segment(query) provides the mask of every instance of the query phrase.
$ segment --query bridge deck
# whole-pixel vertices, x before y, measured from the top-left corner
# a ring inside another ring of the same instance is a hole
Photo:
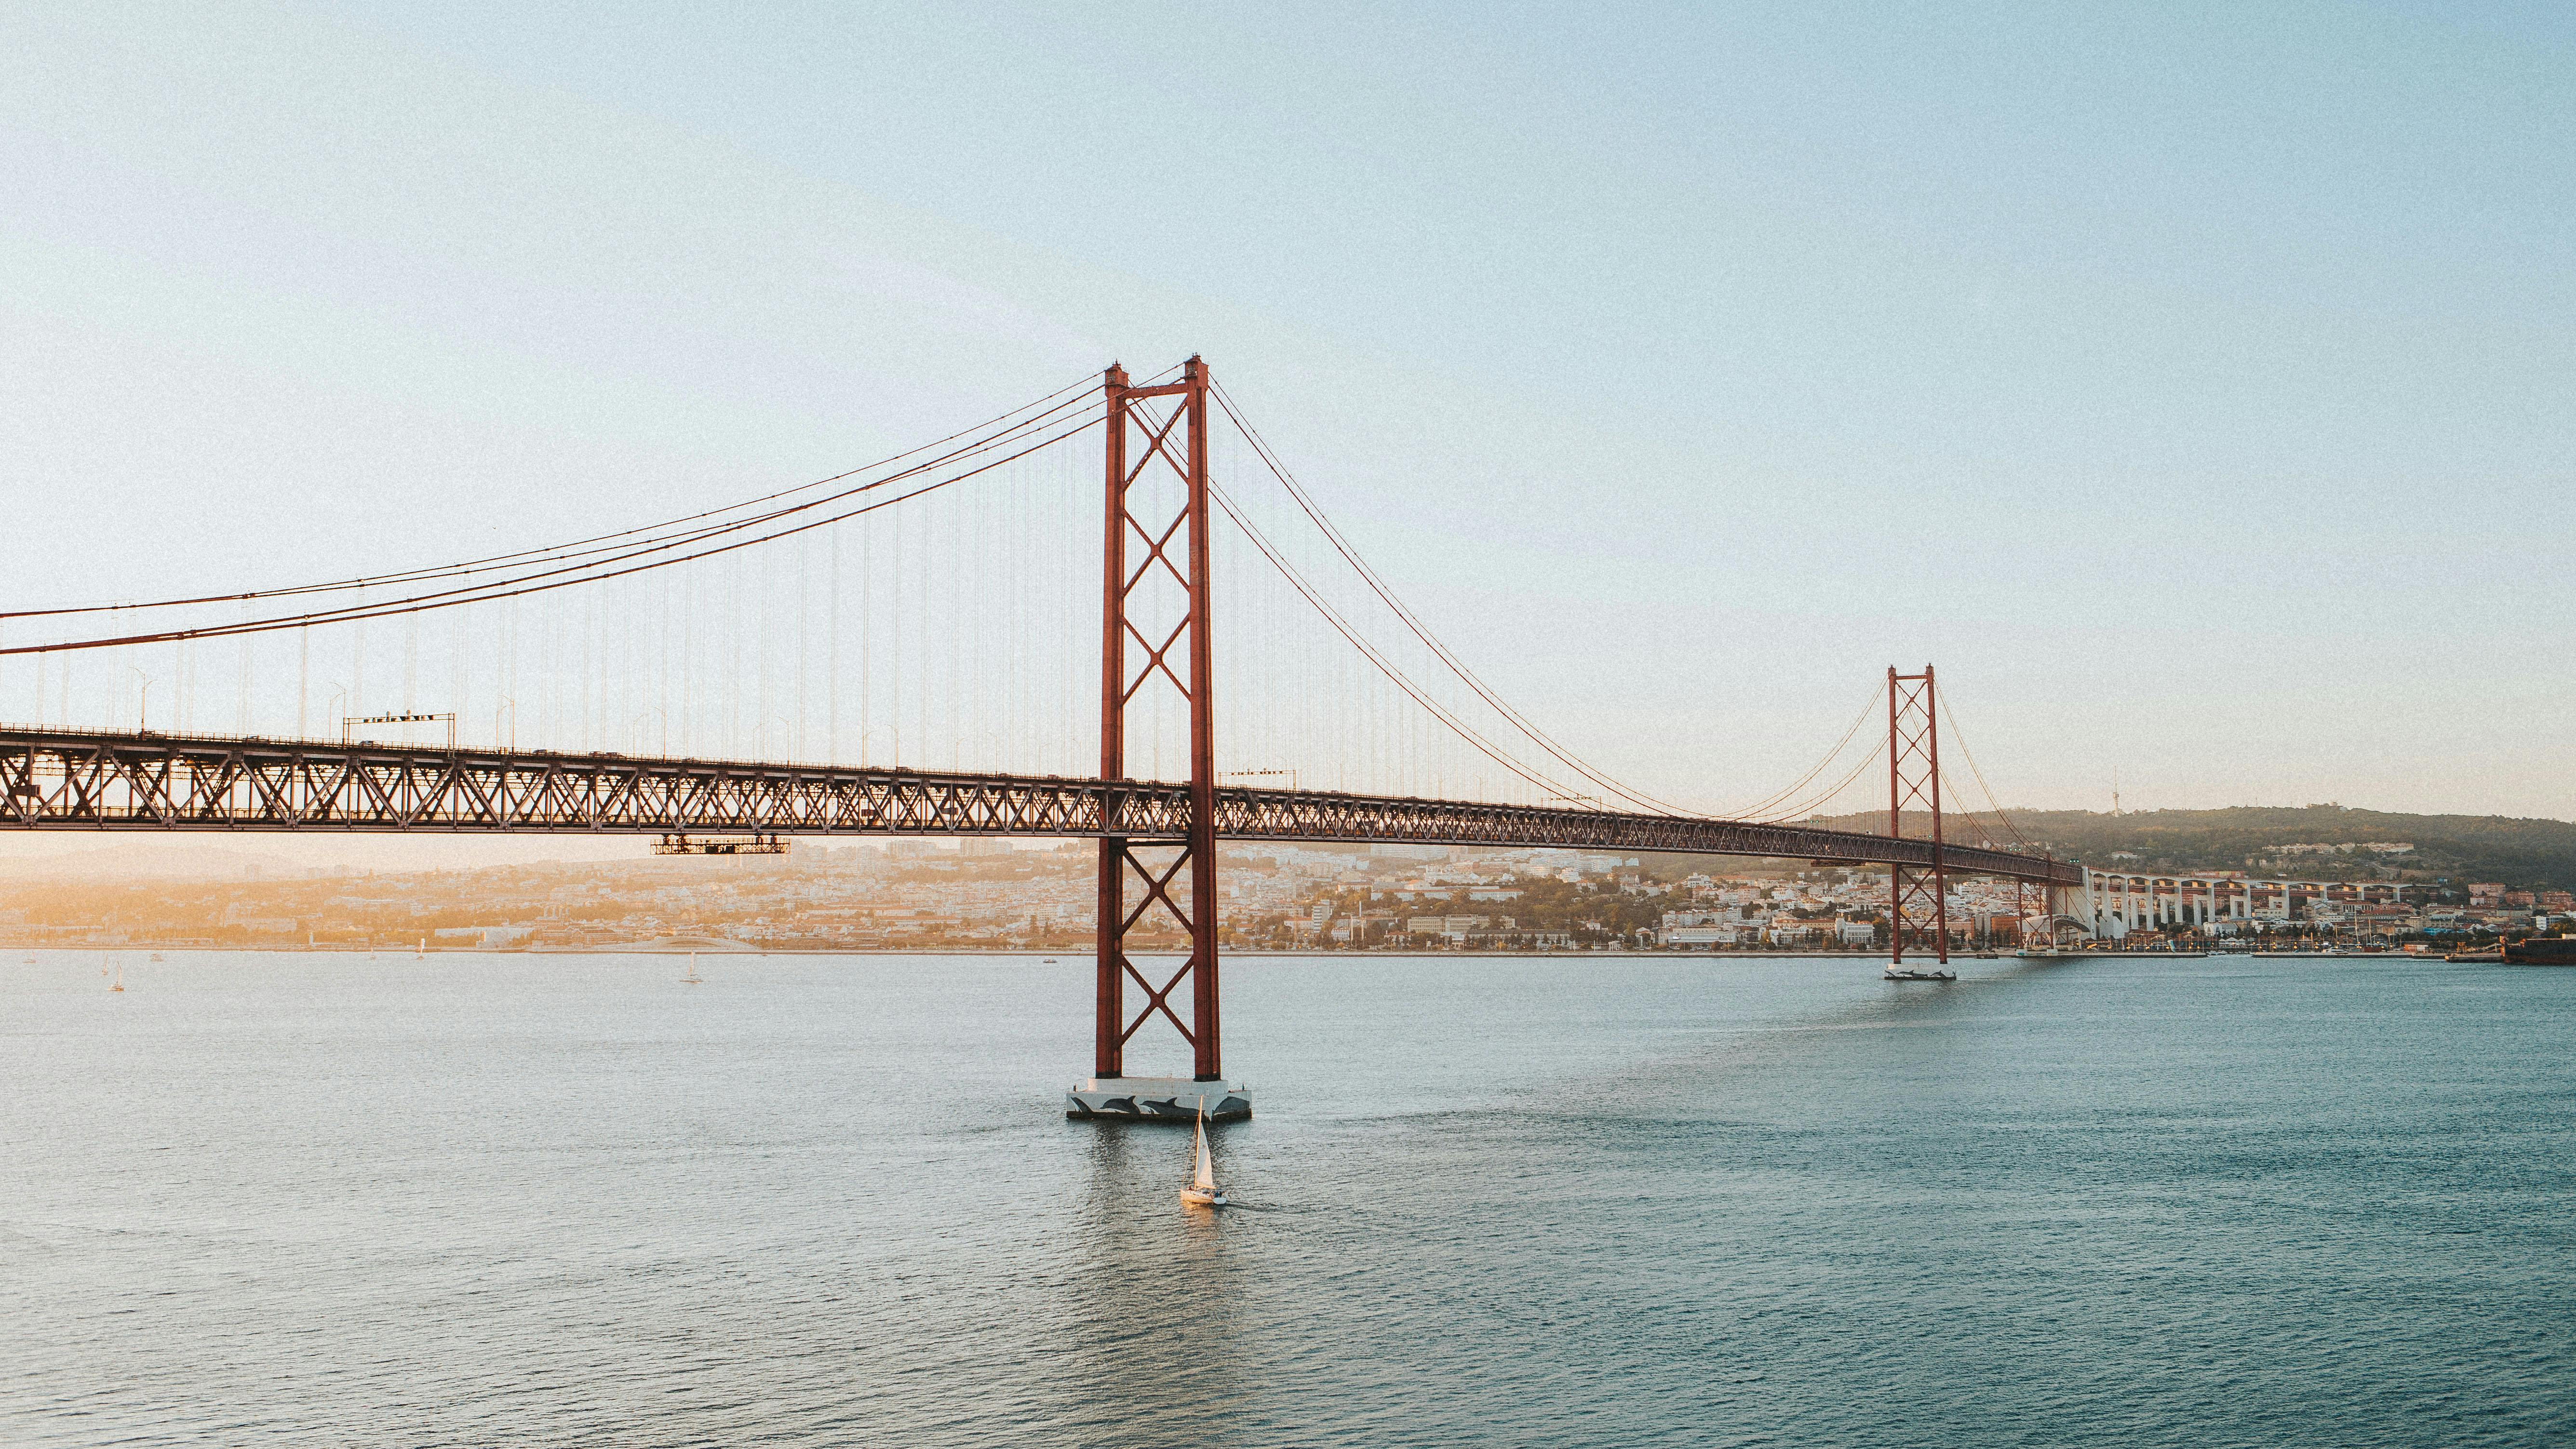
[[[735,761],[0,727],[0,830],[65,830],[515,833],[763,833],[860,836],[929,835],[1181,839],[1190,821],[1186,783],[936,772]],[[1831,830],[1687,817],[1299,791],[1229,788],[1218,790],[1216,833],[1224,839],[1578,848],[1808,859],[1833,863],[1930,865],[1932,843]],[[1949,870],[2082,885],[2082,867],[2004,851],[1949,845],[1941,853]]]

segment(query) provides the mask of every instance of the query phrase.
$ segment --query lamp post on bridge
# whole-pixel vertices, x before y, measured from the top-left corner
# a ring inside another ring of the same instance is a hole
[[[893,742],[893,759],[888,768],[901,769],[901,732],[899,726],[871,726],[861,732],[859,744],[861,769],[868,768],[867,753],[869,740],[880,734],[890,735]]]

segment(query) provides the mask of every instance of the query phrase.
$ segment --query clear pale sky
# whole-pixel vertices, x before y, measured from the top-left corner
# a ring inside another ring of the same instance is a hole
[[[2106,808],[2115,766],[2130,807],[2308,803],[2576,817],[2569,606],[2576,356],[2576,25],[2559,6],[1759,7],[553,6],[13,7],[0,24],[0,380],[8,597],[50,602],[413,563],[660,516],[835,472],[1122,359],[1150,370],[1202,351],[1381,567],[1506,694],[1615,774],[1693,798],[1755,795],[1813,761],[1888,665],[1937,661],[1985,772],[2008,803]]]

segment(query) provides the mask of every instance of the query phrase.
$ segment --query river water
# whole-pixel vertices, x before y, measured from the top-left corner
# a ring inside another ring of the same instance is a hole
[[[2531,1445],[2576,1441],[2576,973],[2374,960],[1972,961],[1954,986],[1887,985],[1861,960],[1240,958],[1227,965],[1228,1069],[1254,1087],[1258,1117],[1216,1132],[1219,1174],[1245,1206],[1214,1221],[1179,1206],[1186,1132],[1066,1122],[1060,1094],[1088,1062],[1085,960],[708,956],[693,987],[668,956],[124,954],[126,993],[107,992],[95,952],[0,957],[0,1441],[18,1445]]]

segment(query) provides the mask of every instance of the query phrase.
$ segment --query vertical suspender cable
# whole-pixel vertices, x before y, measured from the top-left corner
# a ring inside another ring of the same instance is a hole
[[[828,595],[829,601],[829,622],[827,634],[826,727],[826,750],[828,762],[836,764],[840,761],[839,742],[841,575],[841,527],[830,530]]]
[[[743,670],[743,631],[741,623],[741,587],[744,562],[738,553],[727,561],[725,641],[728,648],[726,690],[726,735],[723,748],[727,756],[738,759],[744,757],[740,747]]]
[[[771,720],[771,649],[770,628],[776,593],[771,577],[770,548],[763,547],[750,550],[757,570],[751,591],[753,613],[758,622],[756,634],[757,683],[754,702],[756,716],[752,734],[753,748],[763,758],[775,758],[779,747],[771,744],[767,730]]]
[[[683,756],[695,756],[693,723],[698,700],[694,689],[694,625],[697,566],[691,565],[679,571],[678,587],[679,597],[680,686],[677,701],[681,711],[678,734],[678,752]]]
[[[969,633],[973,627],[973,589],[952,588],[950,610],[950,676],[947,682],[947,696],[952,702],[949,725],[952,769],[965,769],[968,738],[978,721],[980,697],[978,682],[967,676]],[[966,545],[970,511],[976,496],[970,493],[953,499],[950,511],[950,547],[954,560],[948,576],[953,580],[971,580],[971,552]]]
[[[795,694],[797,714],[794,738],[795,758],[802,762],[810,758],[807,748],[808,648],[811,608],[809,584],[810,562],[809,535],[799,534],[797,540],[797,661]]]
[[[517,663],[517,648],[520,632],[520,605],[516,598],[509,601],[506,623],[505,694],[509,702],[509,732],[507,741],[495,740],[496,747],[515,748],[515,741],[523,704],[523,689]]]
[[[361,716],[366,713],[365,704],[366,620],[362,617],[357,623],[353,644],[353,675],[348,697],[346,716]],[[357,592],[360,603],[364,604],[366,591],[362,586]]]
[[[903,614],[902,575],[904,510],[897,508],[891,515],[891,550],[889,562],[889,650],[890,704],[887,718],[891,736],[893,765],[900,769],[902,757],[901,736],[903,694],[903,675],[902,624]]]
[[[935,767],[934,735],[931,724],[934,703],[936,630],[932,577],[936,572],[938,499],[925,504],[919,562],[916,568],[920,590],[919,607],[915,610],[918,645],[915,656],[919,672],[915,691],[919,721],[916,737],[916,757],[922,769]]]
[[[873,596],[876,573],[873,537],[874,517],[868,514],[860,519],[859,627],[860,673],[857,758],[864,768],[869,759],[871,726],[874,719],[872,685],[874,619]]]
[[[469,605],[454,611],[449,621],[450,693],[445,711],[456,716],[456,737],[462,741],[464,723],[474,717],[470,693],[472,628],[478,612],[474,606]]]
[[[580,713],[578,735],[581,749],[596,749],[592,729],[594,709],[593,698],[594,677],[592,655],[596,593],[585,589],[582,593],[582,612],[576,624],[579,640],[576,669],[577,703]]]
[[[671,600],[674,584],[670,570],[661,572],[656,639],[656,709],[660,725],[656,752],[666,757],[672,754],[670,710],[670,664],[672,617]]]

